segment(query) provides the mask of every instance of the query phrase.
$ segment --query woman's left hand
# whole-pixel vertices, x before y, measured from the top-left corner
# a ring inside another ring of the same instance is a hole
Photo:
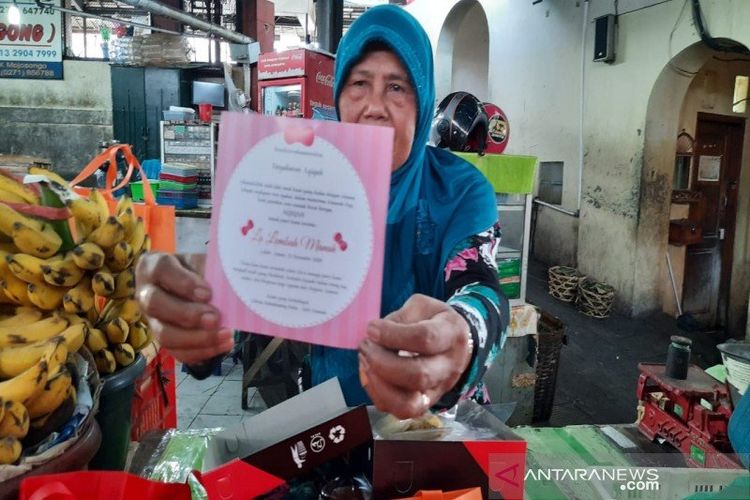
[[[381,319],[373,321],[368,325],[368,338],[359,345],[360,378],[365,389],[377,408],[402,419],[418,417],[455,386],[471,361],[473,350],[469,326],[464,318],[445,302],[423,295],[415,294],[398,310]]]

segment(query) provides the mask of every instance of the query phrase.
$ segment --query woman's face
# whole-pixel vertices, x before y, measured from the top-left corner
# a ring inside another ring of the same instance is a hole
[[[410,153],[414,139],[417,116],[416,96],[407,72],[396,55],[389,51],[375,51],[370,53],[358,64],[352,68],[341,92],[338,104],[342,122],[366,124],[391,127],[395,131],[392,171],[396,170],[405,163]]]

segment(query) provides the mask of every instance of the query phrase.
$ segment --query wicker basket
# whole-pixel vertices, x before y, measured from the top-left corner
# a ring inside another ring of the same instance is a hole
[[[615,291],[613,287],[604,283],[596,281],[590,278],[585,278],[579,284],[579,291],[577,301],[579,310],[590,317],[601,319],[609,316],[614,299]]]
[[[585,277],[576,269],[571,267],[561,266],[553,266],[548,269],[548,277],[549,293],[554,297],[565,302],[572,302],[576,299],[579,282]]]
[[[546,422],[550,419],[553,408],[556,383],[562,345],[567,343],[564,324],[558,319],[542,311],[538,326],[538,346],[536,372],[536,381],[534,391],[534,401],[532,423]]]

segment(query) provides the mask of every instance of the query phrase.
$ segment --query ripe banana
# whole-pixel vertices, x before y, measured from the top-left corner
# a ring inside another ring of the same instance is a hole
[[[135,323],[141,319],[141,312],[140,307],[138,303],[135,299],[130,298],[122,301],[119,308],[118,316],[125,320],[129,325]]]
[[[133,228],[132,233],[128,239],[128,242],[133,250],[134,255],[138,255],[140,252],[143,245],[146,234],[145,229],[145,224],[143,218],[138,217],[134,224]]]
[[[19,213],[12,208],[4,204],[0,204],[0,231],[8,236],[12,236],[12,228],[15,223],[20,223],[39,230],[42,230],[42,224],[36,220]]]
[[[98,371],[103,374],[108,374],[114,372],[116,368],[116,361],[112,352],[106,349],[102,349],[95,353],[94,352],[94,356]]]
[[[24,405],[16,401],[5,401],[4,406],[5,411],[3,419],[0,422],[0,436],[22,439],[26,436],[29,430],[30,416],[29,412]]]
[[[59,184],[64,187],[68,186],[68,182],[58,174],[47,169],[41,167],[35,166],[29,167],[29,174],[35,175],[39,175],[44,176],[53,181]]]
[[[129,197],[123,196],[118,203],[115,212],[119,222],[123,225],[125,232],[125,237],[127,238],[132,234],[135,223],[135,215],[132,201]]]
[[[10,254],[5,257],[6,263],[13,274],[20,279],[28,283],[39,283],[44,281],[42,270],[42,266],[46,264],[46,261],[32,255],[20,253]]]
[[[130,331],[128,337],[128,343],[133,347],[135,351],[139,351],[145,347],[150,343],[151,337],[150,330],[146,324],[140,321],[138,321],[130,326]]]
[[[115,280],[114,292],[111,294],[111,298],[128,298],[134,296],[135,292],[135,274],[134,269],[130,267],[119,273]]]
[[[85,337],[88,333],[88,326],[83,323],[75,325],[72,325],[51,339],[38,341],[33,343],[8,347],[0,350],[0,378],[11,378],[20,374],[35,364],[43,356],[47,349],[50,342],[64,342],[67,352],[77,352],[83,344]]]
[[[62,300],[69,288],[53,286],[46,283],[31,283],[27,285],[27,292],[29,300],[35,305],[41,309],[46,310],[54,310],[59,308],[62,304]]]
[[[35,205],[39,205],[40,201],[39,196],[27,186],[11,178],[4,175],[0,175],[0,189],[11,192],[24,200],[24,203]]]
[[[109,208],[108,204],[101,191],[94,188],[90,193],[89,198],[95,205],[97,211],[98,217],[98,225],[103,224],[110,215]]]
[[[68,395],[68,391],[71,386],[72,381],[72,377],[69,371],[63,366],[61,370],[49,378],[41,392],[28,403],[27,407],[29,416],[34,419],[50,414],[54,411],[64,402]]]
[[[23,204],[27,203],[23,198],[16,194],[11,192],[4,189],[0,189],[0,201],[10,203],[19,203]]]
[[[126,241],[121,241],[111,248],[110,248],[107,254],[106,261],[107,267],[114,272],[120,272],[129,266],[132,261],[134,256],[132,248]]]
[[[112,274],[107,271],[102,270],[93,275],[91,287],[92,285],[93,292],[97,295],[105,297],[112,295],[115,290],[115,279]]]
[[[118,344],[126,342],[129,332],[129,324],[123,319],[118,317],[106,323],[105,328],[105,332],[110,343],[114,344]]]
[[[36,364],[14,378],[0,382],[0,397],[5,401],[14,401],[25,402],[32,398],[42,390],[47,380],[52,360],[61,345],[64,349],[63,343],[53,343],[47,345],[45,353]]]
[[[122,344],[117,344],[112,347],[112,351],[116,361],[119,365],[124,367],[132,364],[135,359],[135,353],[134,349],[130,344],[126,343],[120,343]]]
[[[72,250],[72,258],[78,268],[89,270],[95,270],[101,268],[104,262],[105,255],[102,249],[94,243],[88,242],[84,242]]]
[[[17,307],[15,311],[14,315],[4,320],[0,321],[0,329],[7,327],[14,327],[34,323],[40,319],[42,315],[41,311],[35,308],[21,307]]]
[[[21,443],[18,439],[11,437],[7,437],[5,438],[0,438],[0,465],[6,465],[15,463],[19,459],[22,452],[22,447]]]
[[[93,229],[101,224],[99,217],[98,207],[96,203],[86,198],[74,198],[69,200],[66,204],[73,216],[77,224],[78,234],[79,239],[85,238]]]
[[[62,244],[62,239],[54,230],[52,226],[48,224],[43,224],[41,229],[36,229],[29,225],[19,222],[15,222],[12,226],[11,236],[14,243],[22,253],[27,253],[42,258],[47,258],[51,257],[58,251]]]
[[[102,330],[95,328],[91,328],[88,332],[85,341],[87,347],[93,354],[100,351],[108,346],[108,341],[106,336]]]
[[[22,344],[27,344],[49,339],[59,334],[69,326],[68,320],[59,316],[51,316],[51,317],[21,326],[7,327],[0,327],[0,348]]]
[[[29,299],[27,291],[27,283],[18,278],[9,271],[0,278],[0,288],[7,297],[16,304],[26,306],[31,306],[35,305]]]
[[[96,228],[88,235],[87,240],[96,244],[103,248],[111,248],[124,238],[124,229],[115,216],[109,216],[104,222],[104,223]]]
[[[49,262],[41,267],[44,280],[50,285],[62,287],[73,287],[81,280],[84,274],[84,270],[77,266],[72,258],[68,255],[65,259]]]
[[[94,293],[91,284],[91,278],[84,276],[76,286],[68,290],[63,297],[63,307],[66,312],[75,314],[87,312],[94,307]]]

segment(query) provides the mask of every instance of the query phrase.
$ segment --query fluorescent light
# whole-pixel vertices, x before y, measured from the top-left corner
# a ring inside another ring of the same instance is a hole
[[[16,25],[20,24],[21,13],[15,1],[11,5],[8,10],[8,22],[12,25]]]

